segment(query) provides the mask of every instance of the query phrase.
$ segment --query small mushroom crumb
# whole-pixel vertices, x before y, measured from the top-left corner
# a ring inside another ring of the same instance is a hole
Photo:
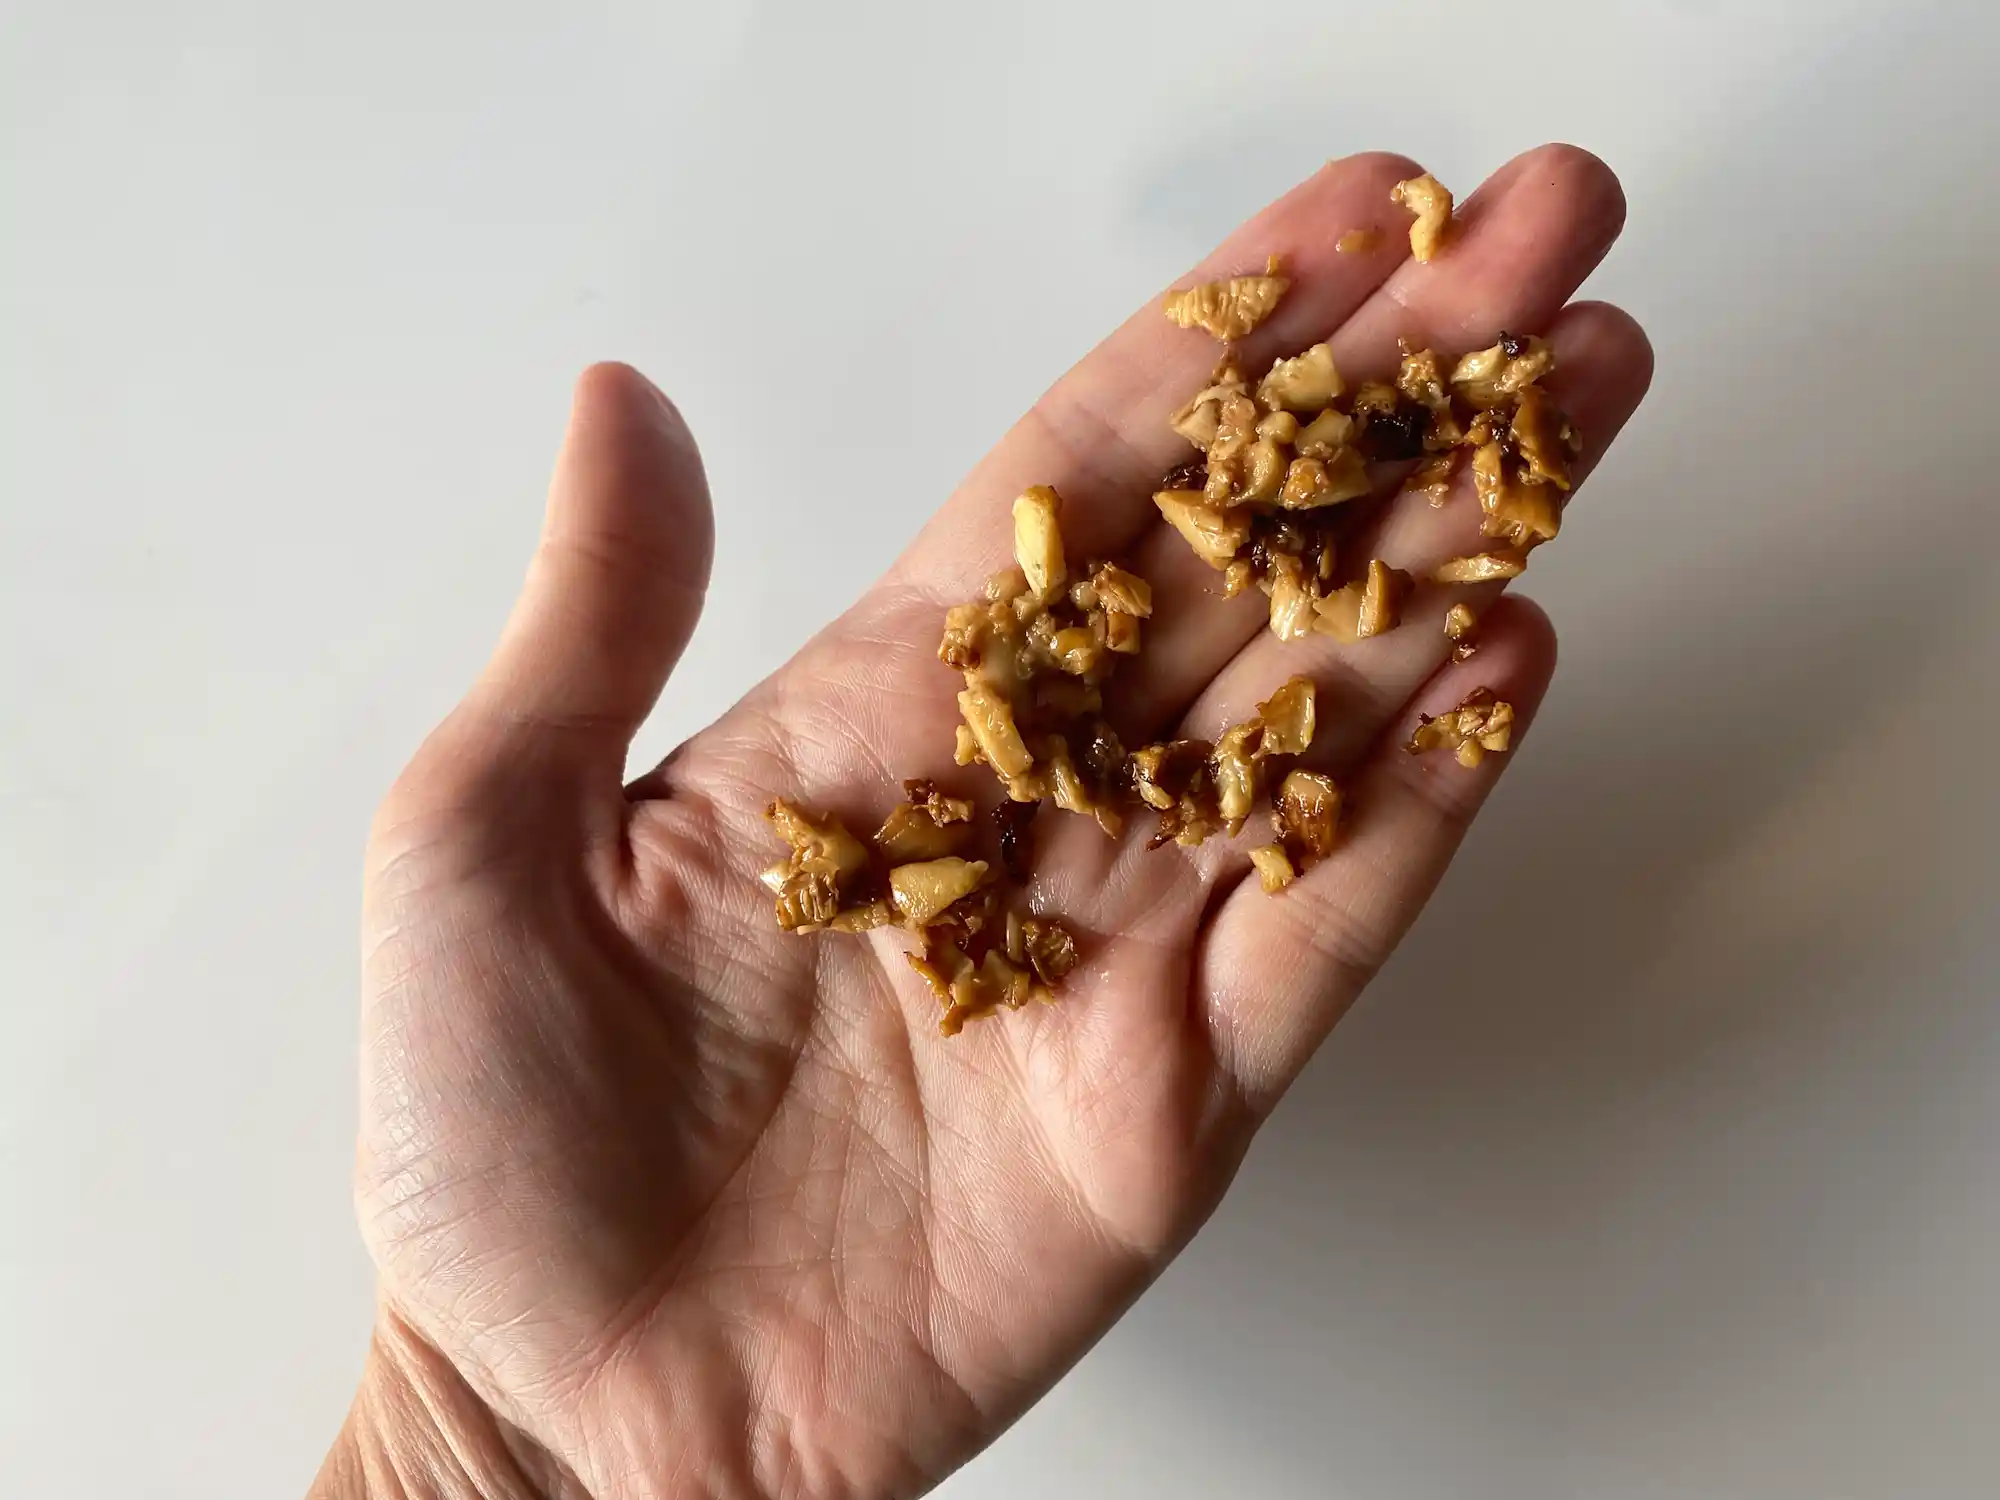
[[[1275,894],[1295,881],[1298,873],[1283,845],[1275,843],[1252,849],[1250,857],[1265,892]]]
[[[1553,350],[1541,337],[1518,337],[1504,331],[1492,347],[1462,355],[1451,371],[1450,380],[1453,388],[1479,409],[1491,409],[1507,403],[1522,390],[1552,372],[1555,362]]]
[[[1363,578],[1350,583],[1318,602],[1314,629],[1350,644],[1388,632],[1400,622],[1401,605],[1415,584],[1413,577],[1404,570],[1392,568],[1379,559],[1371,559]]]
[[[1015,500],[1013,510],[1016,555],[1028,586],[1037,600],[1047,602],[1062,585],[1065,577],[1064,556],[1056,519],[1061,498],[1052,486],[1033,486]]]
[[[1163,305],[1167,317],[1181,328],[1201,328],[1219,341],[1230,342],[1244,338],[1271,314],[1290,285],[1289,279],[1278,274],[1278,259],[1272,256],[1264,275],[1248,275],[1213,281],[1167,294]]]
[[[1356,228],[1345,232],[1336,240],[1335,249],[1338,254],[1362,254],[1373,250],[1379,242],[1379,237],[1375,230],[1367,228]]]
[[[1554,484],[1531,482],[1499,440],[1481,445],[1474,453],[1472,467],[1474,490],[1483,515],[1482,531],[1523,553],[1559,534],[1561,519],[1561,492]]]
[[[1488,752],[1501,753],[1509,748],[1514,718],[1513,705],[1496,697],[1489,688],[1479,687],[1467,695],[1458,708],[1436,717],[1423,716],[1405,749],[1413,755],[1440,748],[1453,750],[1459,763],[1468,769],[1478,766]]]
[[[1148,847],[1158,848],[1170,842],[1192,848],[1219,831],[1235,836],[1276,771],[1310,746],[1316,727],[1315,689],[1309,678],[1293,677],[1259,707],[1255,716],[1226,730],[1214,744],[1196,738],[1143,746],[1130,757],[1132,786],[1139,800],[1160,814],[1160,824]]]
[[[1310,416],[1325,410],[1343,392],[1343,382],[1334,362],[1330,346],[1323,341],[1295,357],[1277,360],[1257,387],[1257,401],[1266,411],[1295,413]],[[1293,440],[1297,431],[1294,423]]]
[[[1440,566],[1433,574],[1434,581],[1441,583],[1471,583],[1511,579],[1519,576],[1526,568],[1526,557],[1516,551],[1502,549],[1451,560]]]
[[[1425,497],[1433,508],[1442,507],[1449,495],[1452,481],[1457,470],[1461,449],[1454,449],[1430,455],[1405,479],[1405,492]]]
[[[929,860],[959,853],[969,832],[973,806],[970,800],[944,797],[931,780],[911,780],[904,782],[905,800],[892,810],[871,841],[888,858],[897,862]]]
[[[1475,612],[1464,602],[1452,604],[1447,611],[1444,623],[1444,633],[1453,642],[1452,659],[1461,662],[1472,656],[1477,648],[1473,636],[1477,620]]]
[[[1391,189],[1391,200],[1416,216],[1409,232],[1412,255],[1420,262],[1430,262],[1444,243],[1452,221],[1453,195],[1428,172],[1418,177],[1399,182]]]
[[[945,857],[895,866],[889,873],[892,905],[907,922],[920,927],[934,920],[953,904],[985,883],[989,866],[983,861],[970,861],[957,857]]]
[[[1296,869],[1331,855],[1336,846],[1343,798],[1334,780],[1321,773],[1295,769],[1286,775],[1272,806],[1272,817],[1278,843]]]

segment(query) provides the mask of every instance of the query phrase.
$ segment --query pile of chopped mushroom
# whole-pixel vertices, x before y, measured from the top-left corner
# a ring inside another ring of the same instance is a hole
[[[904,798],[868,839],[780,799],[766,813],[791,853],[763,873],[784,930],[857,932],[898,923],[921,943],[907,959],[938,998],[946,1035],[980,1014],[1047,1000],[1079,960],[1074,939],[1057,919],[1022,914],[1007,895],[1029,876],[1027,828],[1042,803],[1089,817],[1112,836],[1141,808],[1159,816],[1149,848],[1236,835],[1268,793],[1275,838],[1249,854],[1264,889],[1277,892],[1335,849],[1343,799],[1333,779],[1295,764],[1315,737],[1315,686],[1299,675],[1213,743],[1185,738],[1126,750],[1106,717],[1104,688],[1120,662],[1138,655],[1153,602],[1147,581],[1108,560],[1071,571],[1060,528],[1061,496],[1037,485],[1013,502],[1015,567],[994,575],[981,598],[948,611],[938,656],[962,675],[955,760],[989,768],[1005,797],[991,812],[998,862],[968,856],[978,828],[971,800],[944,796],[930,780],[906,781]],[[1200,456],[1170,473],[1154,503],[1234,596],[1253,585],[1268,595],[1270,628],[1284,640],[1318,633],[1353,642],[1394,630],[1417,580],[1379,558],[1343,568],[1339,544],[1351,518],[1398,484],[1442,506],[1465,453],[1485,535],[1500,545],[1436,569],[1432,581],[1448,585],[1517,577],[1531,549],[1556,536],[1578,434],[1539,384],[1555,363],[1543,340],[1503,334],[1493,346],[1450,361],[1405,345],[1396,378],[1348,388],[1325,342],[1271,364],[1253,384],[1231,350],[1171,423]],[[1262,275],[1242,275],[1169,293],[1164,309],[1171,320],[1232,345],[1267,319],[1290,287],[1274,256]],[[1423,718],[1407,750],[1450,749],[1467,768],[1510,743],[1513,708],[1480,687],[1449,714]],[[1426,262],[1449,240],[1452,195],[1428,175],[1397,185],[1393,198],[1417,216],[1409,231],[1413,257]],[[1457,600],[1443,617],[1454,661],[1475,651],[1475,613]]]
[[[1502,544],[1491,552],[1449,561],[1432,576],[1440,584],[1518,576],[1530,549],[1556,536],[1578,434],[1539,383],[1554,369],[1554,352],[1542,339],[1503,333],[1494,345],[1451,361],[1405,344],[1395,379],[1348,387],[1326,342],[1274,362],[1253,384],[1233,352],[1227,350],[1206,385],[1173,414],[1171,425],[1200,455],[1170,472],[1154,503],[1197,555],[1223,574],[1225,596],[1254,585],[1268,596],[1270,629],[1284,640],[1317,633],[1352,642],[1393,630],[1416,580],[1377,557],[1344,567],[1340,544],[1362,502],[1398,486],[1443,505],[1466,452],[1485,534]],[[1166,308],[1178,324],[1205,327],[1227,343],[1246,336],[1274,309],[1286,283],[1270,274],[1170,293]],[[1410,235],[1418,260],[1430,259],[1450,219],[1450,194],[1428,177],[1397,185],[1396,198],[1421,214]],[[1462,651],[1470,648],[1470,621],[1459,620],[1452,639]],[[1184,315],[1189,305],[1227,311],[1210,319]]]

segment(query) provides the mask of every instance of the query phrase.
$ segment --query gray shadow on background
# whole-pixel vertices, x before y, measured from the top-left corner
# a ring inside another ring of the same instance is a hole
[[[1582,1426],[1630,1433],[1656,1413],[1701,1408],[1707,1381],[1772,1379],[1812,1367],[1812,1289],[1793,1278],[1780,1252],[1843,1172],[1870,1172],[1869,1212],[1921,1221],[1926,1184],[1894,1176],[1896,1160],[1956,1148],[1954,1103],[1985,1087],[1963,1001],[1892,982],[1921,949],[1930,985],[1979,895],[1964,873],[1993,817],[1983,760],[1946,727],[1992,721],[1995,523],[1987,421],[1996,298],[1991,112],[1950,141],[1910,139],[1886,102],[1893,86],[1980,95],[1976,55],[1954,53],[1948,30],[1927,24],[1865,39],[1797,83],[1797,120],[1846,120],[1838,138],[1802,132],[1787,159],[1689,161],[1674,193],[1639,204],[1616,263],[1627,282],[1660,294],[1643,307],[1681,430],[1639,420],[1589,494],[1574,530],[1595,537],[1575,568],[1549,557],[1557,608],[1628,626],[1567,646],[1554,698],[1505,790],[1412,939],[1278,1113],[1214,1224],[1105,1355],[1186,1372],[1190,1414],[1224,1400],[1231,1434],[1312,1494],[1364,1474],[1374,1495],[1430,1494],[1477,1471],[1482,1495],[1529,1493],[1574,1476],[1550,1463]],[[1746,1122],[1703,1116],[1704,1092],[1757,1097],[1811,1119],[1815,1079],[1836,1099],[1854,1091],[1823,1059],[1855,1046],[1887,1066],[1922,1067],[1933,1108],[1897,1122],[1878,1162],[1794,1159]],[[1206,169],[1331,130],[1287,115],[1249,124]],[[1204,197],[1185,182],[1205,158],[1166,153],[1176,170],[1140,190],[1133,213],[1143,221]],[[1833,1214],[1814,1270],[1894,1249]],[[1674,1174],[1689,1172],[1701,1220],[1665,1255]],[[1676,337],[1682,325],[1730,333],[1698,346]]]

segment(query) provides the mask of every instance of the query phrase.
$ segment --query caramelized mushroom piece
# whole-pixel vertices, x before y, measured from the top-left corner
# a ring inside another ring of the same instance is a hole
[[[1226,355],[1211,375],[1209,385],[1189,399],[1170,419],[1172,429],[1205,452],[1217,437],[1224,402],[1248,396],[1248,387],[1238,366]]]
[[[1344,387],[1329,345],[1323,342],[1294,357],[1277,361],[1257,387],[1257,400],[1267,410],[1312,415],[1327,409],[1342,392]]]
[[[1482,533],[1502,540],[1521,553],[1555,537],[1560,529],[1561,515],[1560,491],[1552,484],[1524,482],[1500,442],[1490,442],[1475,450],[1472,465],[1474,488],[1483,515]]]
[[[1426,451],[1440,451],[1454,447],[1464,438],[1465,431],[1456,414],[1439,357],[1430,349],[1412,349],[1405,340],[1396,383],[1396,393],[1426,412],[1420,447]]]
[[[1581,449],[1581,439],[1570,422],[1539,387],[1531,385],[1520,391],[1510,425],[1511,441],[1526,467],[1526,479],[1532,483],[1553,485],[1566,492],[1570,487],[1569,462]]]
[[[1391,200],[1416,215],[1409,234],[1412,255],[1419,262],[1430,262],[1445,242],[1452,221],[1453,195],[1428,172],[1418,177],[1399,182],[1391,190]]]
[[[1342,800],[1340,791],[1331,778],[1321,773],[1295,769],[1285,777],[1273,809],[1274,824],[1285,848],[1322,859],[1332,853],[1336,845]]]
[[[1295,451],[1303,458],[1328,460],[1347,448],[1356,429],[1353,418],[1335,408],[1330,407],[1317,415],[1300,430],[1294,443]]]
[[[1519,576],[1526,568],[1526,558],[1517,551],[1504,549],[1450,560],[1433,573],[1433,580],[1440,583],[1471,583],[1510,579]]]
[[[919,926],[930,923],[956,902],[980,887],[985,881],[988,869],[986,862],[955,857],[942,858],[896,866],[889,873],[891,899],[898,913],[909,923]]]
[[[1065,566],[1061,536],[1056,523],[1061,498],[1051,486],[1033,486],[1015,500],[1013,510],[1015,552],[1028,586],[1037,600],[1046,601],[1054,597],[1064,584]]]
[[[1316,690],[1311,678],[1295,675],[1258,707],[1257,722],[1262,732],[1258,752],[1262,756],[1302,754],[1312,744],[1316,728]]]
[[[1272,257],[1265,273],[1209,282],[1167,294],[1163,305],[1167,317],[1181,328],[1201,328],[1219,341],[1228,342],[1244,338],[1271,314],[1290,285],[1289,279],[1279,275],[1276,257]]]
[[[1185,538],[1198,556],[1218,570],[1225,568],[1250,538],[1249,516],[1241,510],[1211,508],[1198,493],[1161,491],[1153,497],[1164,518]]]
[[[905,800],[894,808],[870,841],[890,860],[899,863],[934,859],[959,852],[965,842],[973,809],[971,801],[944,797],[930,780],[911,780],[904,782]]]
[[[1540,337],[1519,338],[1504,332],[1492,347],[1461,356],[1449,376],[1453,389],[1476,408],[1487,409],[1505,406],[1521,391],[1554,370],[1555,360],[1553,349]]]
[[[776,918],[781,929],[809,932],[828,924],[837,916],[869,865],[868,849],[835,818],[815,819],[796,805],[779,798],[768,805],[764,817],[792,847],[788,860],[765,871],[760,879],[776,895]]]
[[[1434,508],[1442,506],[1448,497],[1461,450],[1456,448],[1428,456],[1405,480],[1405,492],[1426,497]]]
[[[1476,645],[1472,638],[1476,623],[1476,613],[1463,602],[1452,604],[1447,611],[1444,623],[1444,633],[1453,642],[1452,657],[1453,661],[1464,661],[1474,654]]]
[[[1278,497],[1278,504],[1287,509],[1313,509],[1339,504],[1368,495],[1372,489],[1363,460],[1353,448],[1340,448],[1325,459],[1299,458],[1292,461]]]
[[[1414,755],[1436,748],[1453,749],[1459,763],[1469,769],[1479,765],[1487,752],[1499,753],[1509,749],[1514,717],[1513,705],[1498,699],[1489,688],[1479,687],[1470,692],[1457,708],[1436,717],[1420,716],[1419,725],[1404,749]]]
[[[960,692],[957,698],[961,713],[982,758],[1004,781],[1019,778],[1034,766],[1034,760],[1021,736],[1011,707],[999,693],[989,686],[976,684]]]
[[[1316,629],[1348,644],[1388,632],[1400,622],[1400,608],[1415,582],[1405,570],[1391,568],[1380,559],[1372,559],[1363,578],[1350,583],[1319,603]]]
[[[1250,850],[1250,857],[1264,891],[1274,894],[1295,881],[1298,873],[1282,844],[1275,843]]]

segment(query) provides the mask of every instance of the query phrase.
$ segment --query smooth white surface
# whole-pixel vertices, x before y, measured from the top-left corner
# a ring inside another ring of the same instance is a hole
[[[711,611],[637,757],[648,761],[730,701],[850,597],[1042,385],[1242,215],[1329,156],[1376,145],[1411,151],[1462,190],[1517,149],[1554,137],[1591,145],[1625,176],[1632,227],[1592,287],[1645,318],[1660,350],[1656,395],[1531,581],[1565,635],[1564,663],[1542,724],[1429,917],[1283,1109],[1209,1232],[1071,1379],[945,1493],[979,1497],[1970,1497],[2000,1490],[2000,1116],[1994,399],[2000,30],[1991,6],[1614,4],[900,5],[6,3],[0,38],[0,1447],[0,1492],[25,1499],[298,1494],[343,1415],[366,1333],[370,1279],[348,1215],[358,850],[371,802],[482,657],[525,563],[571,375],[593,357],[631,358],[678,398],[704,445],[721,515]]]

